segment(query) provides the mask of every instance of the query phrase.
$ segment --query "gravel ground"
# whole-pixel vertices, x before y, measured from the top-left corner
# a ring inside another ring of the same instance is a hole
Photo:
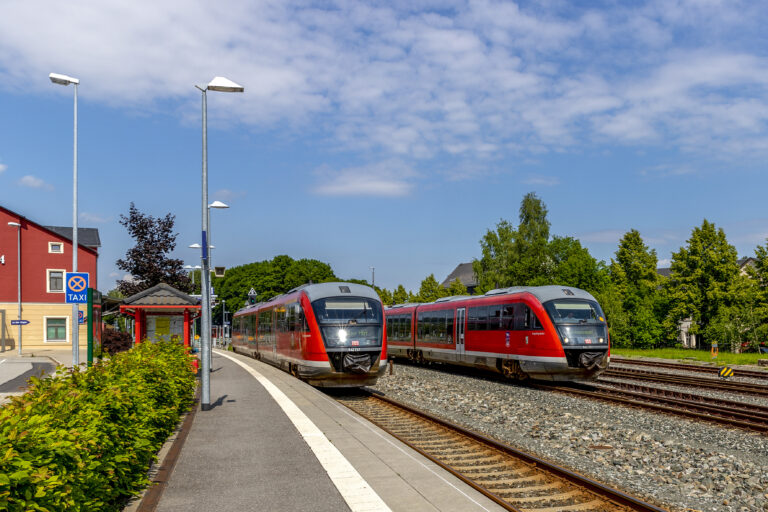
[[[768,436],[719,426],[532,389],[493,379],[452,373],[445,366],[419,367],[396,363],[393,374],[382,377],[374,388],[389,396],[504,441],[508,444],[579,472],[672,511],[768,511]]]

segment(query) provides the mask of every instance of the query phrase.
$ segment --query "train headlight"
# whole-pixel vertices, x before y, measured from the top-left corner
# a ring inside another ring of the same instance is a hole
[[[346,343],[347,335],[347,333],[345,329],[339,329],[338,334],[339,342],[342,344]]]
[[[569,344],[569,339],[568,337],[564,337],[563,341],[564,341],[565,344]]]
[[[602,338],[599,338],[599,344],[603,344],[605,342],[604,338],[600,337]]]

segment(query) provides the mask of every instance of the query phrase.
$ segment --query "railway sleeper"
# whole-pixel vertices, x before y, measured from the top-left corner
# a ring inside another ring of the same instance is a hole
[[[501,490],[493,490],[494,494],[505,498],[512,497],[519,494],[524,493],[549,492],[555,489],[559,489],[564,487],[563,482],[551,482],[540,485],[513,488],[509,488]]]
[[[593,500],[592,501],[581,503],[563,506],[529,509],[525,508],[525,512],[573,512],[596,511],[603,511],[607,510],[605,501]]]
[[[492,467],[502,463],[506,464],[507,461],[501,458],[495,457],[476,457],[471,459],[465,458],[457,459],[449,455],[447,456],[441,456],[439,460],[455,468],[479,468]],[[508,465],[504,466],[508,468]]]
[[[501,473],[503,472],[509,474],[515,472],[514,467],[511,467],[507,461],[502,461],[494,464],[482,465],[468,465],[464,466],[458,465],[453,465],[452,467],[463,474],[468,475],[475,475],[479,473]]]
[[[580,496],[584,496],[584,491],[572,490],[567,492],[554,495],[535,496],[511,499],[510,501],[515,504],[536,503],[536,502],[547,501],[547,505],[552,505],[556,502],[570,501]],[[549,510],[554,509],[561,510],[559,506],[571,506],[570,502],[562,505],[551,506]]]
[[[540,474],[531,474],[533,475],[516,478],[493,479],[493,480],[480,479],[476,480],[485,487],[490,490],[512,490],[540,482],[544,482],[540,485],[545,485],[549,480]],[[482,483],[487,481],[489,483]]]

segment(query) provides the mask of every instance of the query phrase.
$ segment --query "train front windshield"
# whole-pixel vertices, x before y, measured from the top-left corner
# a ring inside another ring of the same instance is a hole
[[[380,347],[382,343],[382,311],[381,304],[374,300],[366,298],[342,297],[331,297],[313,301],[312,307],[327,348],[343,348],[350,349],[368,347]]]
[[[565,299],[550,301],[544,304],[546,310],[557,329],[564,347],[571,346],[583,346],[602,345],[607,346],[608,342],[607,333],[607,328],[604,315],[598,304],[592,301],[563,300]]]

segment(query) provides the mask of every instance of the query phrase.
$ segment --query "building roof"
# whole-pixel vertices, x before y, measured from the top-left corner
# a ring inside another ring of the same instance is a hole
[[[162,305],[167,306],[171,305],[186,306],[193,306],[199,303],[198,299],[192,297],[164,283],[159,284],[124,299],[123,304],[128,307],[135,306],[158,306]]]
[[[94,228],[84,228],[78,227],[78,245],[86,246],[90,248],[96,248],[101,247],[100,239],[98,229]],[[72,227],[50,226],[42,226],[45,228],[71,241],[72,241],[73,237],[72,233],[73,229]]]
[[[462,284],[468,288],[477,286],[477,280],[472,267],[472,262],[467,263],[461,263],[455,268],[441,284],[443,287],[448,288],[452,282],[458,279]]]

